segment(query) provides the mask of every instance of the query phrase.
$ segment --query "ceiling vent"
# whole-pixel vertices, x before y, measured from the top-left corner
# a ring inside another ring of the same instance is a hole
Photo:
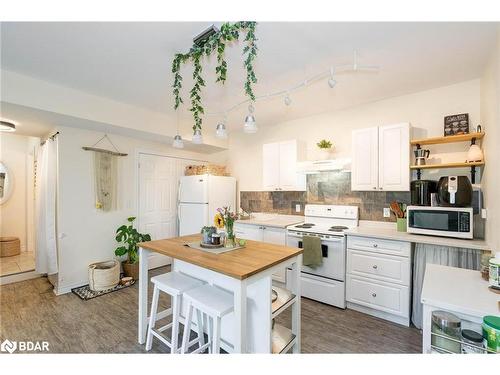
[[[208,39],[210,37],[221,30],[215,24],[213,24],[209,26],[209,27],[193,38],[193,43],[198,46],[202,46]]]

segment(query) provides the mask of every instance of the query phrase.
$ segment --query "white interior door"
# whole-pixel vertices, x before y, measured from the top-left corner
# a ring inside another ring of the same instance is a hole
[[[369,191],[378,190],[378,128],[376,127],[357,130],[352,131],[352,150],[351,189],[354,191]]]
[[[409,167],[410,149],[409,123],[402,123],[400,124],[381,126],[379,129],[379,189],[387,191],[410,191],[410,171]]]
[[[143,153],[139,153],[138,175],[139,179],[138,188],[138,228],[141,233],[149,233],[153,240],[158,239],[174,237],[178,235],[177,206],[178,190],[179,181],[180,177],[184,175],[184,169],[187,164],[198,164],[199,162]],[[154,268],[171,263],[171,258],[159,254],[153,253],[149,261],[150,268]]]

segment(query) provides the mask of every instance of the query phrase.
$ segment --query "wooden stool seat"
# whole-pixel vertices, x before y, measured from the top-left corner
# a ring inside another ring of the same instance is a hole
[[[153,335],[165,344],[171,349],[171,353],[177,353],[179,350],[178,345],[179,323],[181,304],[181,298],[184,292],[203,285],[203,281],[197,279],[178,272],[171,272],[152,277],[151,280],[154,286],[150,317],[146,342],[146,350],[151,351]],[[157,314],[159,295],[160,291],[170,295],[172,300],[172,307]],[[197,323],[198,329],[198,337],[187,344],[188,348],[198,342],[200,347],[204,344],[203,325],[199,318]],[[162,327],[156,329],[155,326],[157,321],[166,317],[172,314],[172,322]],[[160,333],[172,327],[172,332],[170,340]],[[189,324],[189,333],[191,329]]]
[[[210,353],[218,354],[220,350],[221,320],[224,316],[234,311],[233,294],[215,286],[205,285],[185,292],[183,297],[187,305],[188,310],[186,320],[186,329],[184,333],[181,349],[181,353],[186,353],[188,348],[188,337],[193,310],[196,310],[198,321],[201,314],[208,316],[208,334],[209,342],[192,353],[201,352],[206,346]]]

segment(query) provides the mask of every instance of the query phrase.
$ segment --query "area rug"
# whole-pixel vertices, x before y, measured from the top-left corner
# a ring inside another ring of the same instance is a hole
[[[135,284],[135,280],[132,280],[130,284],[126,285],[121,285],[119,284],[113,288],[105,290],[99,291],[94,291],[89,288],[89,285],[87,285],[71,289],[71,291],[83,300],[88,300],[123,289],[131,286]]]

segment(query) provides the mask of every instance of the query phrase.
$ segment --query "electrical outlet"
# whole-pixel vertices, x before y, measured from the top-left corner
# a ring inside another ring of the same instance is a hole
[[[385,218],[389,218],[390,216],[390,208],[383,208],[383,217]]]
[[[302,212],[301,211],[301,206],[300,204],[296,204],[295,207],[295,211],[298,213]]]
[[[481,218],[483,219],[487,219],[487,209],[483,208],[482,210],[481,208]]]

